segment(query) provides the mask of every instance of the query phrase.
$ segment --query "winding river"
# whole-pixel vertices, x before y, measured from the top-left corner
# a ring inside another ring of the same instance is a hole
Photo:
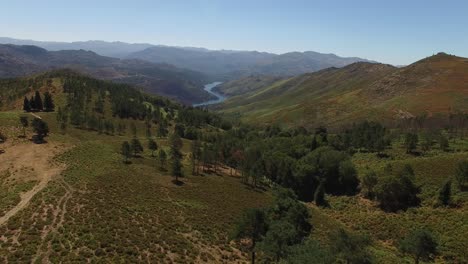
[[[207,84],[204,86],[204,90],[213,95],[217,98],[215,99],[196,104],[193,104],[194,107],[198,107],[203,106],[215,104],[223,102],[226,98],[225,96],[215,91],[213,91],[214,88],[222,83],[223,82],[215,82]]]

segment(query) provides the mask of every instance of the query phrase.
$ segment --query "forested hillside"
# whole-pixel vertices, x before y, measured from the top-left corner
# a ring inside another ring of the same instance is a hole
[[[211,98],[210,94],[203,90],[203,86],[207,80],[206,76],[198,72],[176,68],[176,67],[166,64],[154,64],[149,62],[138,60],[126,60],[100,56],[93,52],[81,50],[68,50],[54,51],[50,52],[44,49],[34,46],[0,45],[0,77],[19,77],[42,72],[53,69],[68,68],[101,79],[130,84],[141,87],[148,93],[162,95],[187,103],[200,102]]]
[[[67,70],[60,70],[27,78],[7,79],[0,82],[1,107],[0,118],[0,183],[5,194],[0,196],[0,229],[3,235],[0,245],[1,259],[6,262],[109,262],[224,263],[253,261],[299,263],[394,263],[435,260],[447,263],[466,263],[467,203],[468,147],[464,126],[435,129],[427,123],[411,122],[397,128],[389,128],[377,122],[362,122],[331,131],[325,127],[306,128],[302,126],[285,128],[275,125],[246,125],[205,110],[184,106],[167,99],[145,94],[131,86],[98,80]],[[379,75],[396,69],[385,65],[360,64],[346,69],[357,84],[370,82],[362,70]],[[336,68],[318,74],[336,76]]]

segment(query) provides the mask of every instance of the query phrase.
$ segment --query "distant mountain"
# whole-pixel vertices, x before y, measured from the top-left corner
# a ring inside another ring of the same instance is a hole
[[[224,51],[196,50],[184,48],[170,47],[161,47],[152,47],[131,54],[127,57],[146,60],[159,63],[168,63],[180,67],[200,71],[210,75],[215,76],[219,79],[233,79],[254,74],[261,75],[291,76],[319,70],[331,67],[342,67],[355,62],[364,61],[369,61],[361,58],[345,58],[337,56],[333,54],[323,54],[315,52],[294,52],[278,55],[270,53],[253,51]]]
[[[140,43],[134,44],[119,42],[93,41],[68,42],[48,42],[29,40],[23,40],[0,37],[0,44],[33,45],[52,51],[67,50],[88,50],[104,56],[132,59],[140,59],[155,63],[164,63],[191,70],[201,72],[210,76],[212,80],[231,80],[252,75],[292,76],[312,72],[331,67],[342,67],[355,62],[369,62],[368,60],[354,57],[346,58],[331,54],[324,54],[312,51],[302,52],[292,52],[279,55],[271,53],[254,51],[210,50],[204,48],[184,47],[175,47]]]
[[[255,123],[277,123],[310,126],[325,125],[329,127],[337,127],[364,119],[377,120],[393,124],[399,120],[417,116],[423,114],[429,118],[445,120],[450,112],[468,112],[468,59],[449,55],[442,53],[417,62],[403,68],[399,68],[388,65],[372,63],[356,63],[340,68],[331,68],[290,78],[285,78],[264,87],[242,95],[233,97],[215,108],[226,114],[240,115],[244,121]]]
[[[23,40],[4,37],[0,37],[0,43],[3,44],[26,45],[32,45],[40,47],[45,49],[49,51],[70,50],[80,50],[80,49],[92,51],[100,55],[119,58],[124,58],[130,54],[134,52],[140,51],[155,45],[141,43],[133,44],[121,42],[117,41],[118,42],[94,41],[64,42],[39,41],[29,40]]]
[[[74,69],[92,76],[98,78],[136,85],[142,87],[148,92],[162,95],[173,98],[185,103],[189,103],[201,102],[212,97],[203,89],[203,85],[206,81],[206,77],[202,74],[194,71],[180,69],[167,64],[156,64],[141,60],[132,59],[130,60],[107,57],[98,55],[92,51],[76,50],[48,51],[42,48],[34,46],[0,45],[0,77],[15,77],[28,75],[52,69],[65,68]]]

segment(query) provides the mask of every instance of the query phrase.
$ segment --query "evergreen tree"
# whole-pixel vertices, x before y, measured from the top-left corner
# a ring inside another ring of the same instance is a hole
[[[30,112],[31,110],[31,106],[29,101],[27,97],[25,95],[23,105],[23,110],[26,112]]]
[[[143,152],[143,147],[141,143],[138,139],[139,138],[134,137],[131,142],[131,149],[133,153],[134,157],[136,157],[139,153]]]
[[[52,96],[48,91],[45,93],[44,94],[44,110],[48,112],[54,111],[55,109],[55,107]]]
[[[253,264],[255,263],[255,251],[257,243],[261,241],[267,230],[267,216],[263,210],[259,209],[249,209],[244,215],[242,219],[237,223],[236,228],[231,237],[236,240],[246,239],[250,240],[251,262]]]
[[[35,92],[34,101],[34,105],[36,110],[38,111],[42,111],[43,109],[43,102],[40,94],[39,91],[37,91]]]
[[[152,152],[151,154],[153,158],[154,156],[154,152],[158,149],[158,145],[157,144],[155,140],[154,142],[154,140],[150,138],[148,141],[148,150],[149,148]]]
[[[167,156],[166,152],[162,149],[160,149],[158,153],[158,157],[160,162],[160,168],[163,169],[165,168],[165,164],[167,159]]]
[[[124,158],[124,163],[128,163],[128,161],[131,155],[131,147],[128,141],[126,141],[122,143],[121,149],[121,153]]]
[[[439,192],[438,200],[442,205],[447,206],[450,204],[451,196],[451,182],[449,179],[443,186]]]
[[[409,153],[413,152],[416,148],[418,143],[418,138],[417,134],[411,133],[407,133],[405,137],[404,145],[406,149],[406,152]]]
[[[323,178],[320,182],[320,183],[316,189],[314,195],[314,200],[316,205],[319,206],[326,206],[327,204],[325,198],[325,181]]]
[[[400,242],[399,249],[404,253],[410,254],[414,259],[414,263],[418,264],[420,260],[428,261],[432,259],[437,252],[437,242],[433,236],[429,231],[423,229],[419,229],[411,233],[404,239]]]
[[[374,191],[375,187],[378,183],[378,179],[377,174],[373,171],[367,171],[362,178],[361,185],[361,190],[365,198],[373,199],[375,194]]]
[[[29,99],[29,103],[31,111],[33,111],[37,110],[36,107],[35,99],[34,96],[31,96],[30,101]]]
[[[32,122],[32,126],[34,131],[35,131],[36,135],[34,139],[34,141],[38,143],[42,143],[44,139],[44,137],[48,135],[49,131],[48,124],[41,119],[39,118],[34,118]]]
[[[177,183],[179,182],[179,177],[183,177],[182,166],[182,161],[181,163],[182,157],[181,149],[183,144],[178,134],[174,133],[171,137],[170,140],[170,144],[171,166],[171,173]]]
[[[199,161],[201,157],[201,150],[200,143],[198,140],[194,140],[193,142],[192,140],[191,153],[192,171],[192,175],[194,175],[198,174]]]

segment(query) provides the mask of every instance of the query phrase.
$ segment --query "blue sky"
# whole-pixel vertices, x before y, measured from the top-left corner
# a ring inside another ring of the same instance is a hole
[[[279,53],[310,50],[327,53],[334,53],[341,56],[356,56],[393,64],[407,64],[441,51],[461,56],[468,57],[468,1],[443,0],[394,0],[390,1],[378,0],[331,0],[325,1],[303,0],[228,0],[224,1],[206,0],[135,0],[131,1],[85,0],[78,1],[52,0],[48,1],[0,0],[2,11],[0,18],[0,36],[28,39],[62,41],[96,40],[136,42],[171,45],[204,47],[212,49],[256,50]]]

